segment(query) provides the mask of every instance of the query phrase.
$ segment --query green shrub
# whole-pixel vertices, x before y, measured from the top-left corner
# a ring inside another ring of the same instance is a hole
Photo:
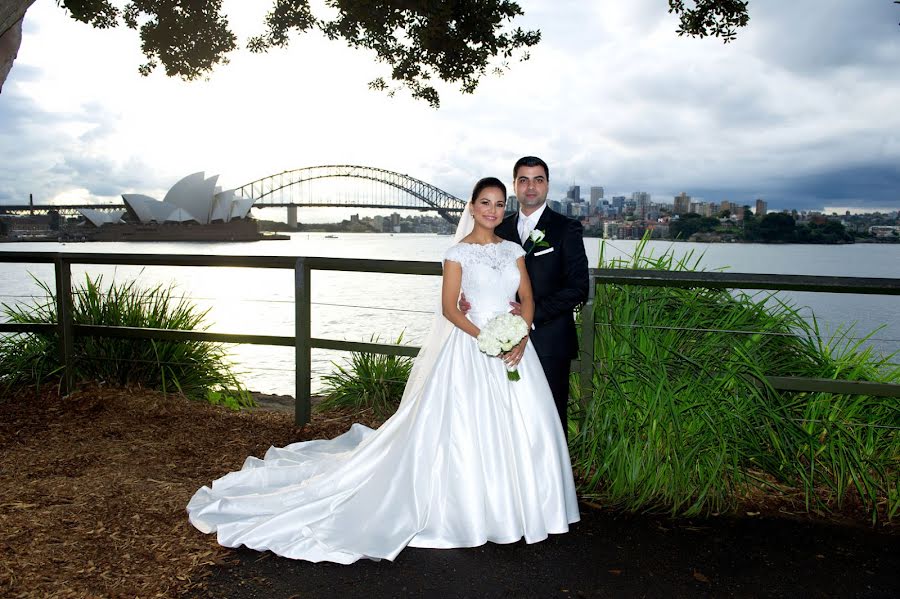
[[[653,510],[685,515],[731,510],[745,492],[785,485],[802,491],[808,508],[831,510],[857,500],[874,518],[894,518],[900,509],[900,407],[896,398],[774,391],[764,383],[764,376],[793,376],[889,382],[900,382],[900,368],[890,365],[893,356],[877,357],[859,341],[851,341],[848,328],[823,341],[816,321],[806,322],[794,307],[771,293],[754,294],[708,289],[598,284],[592,321],[595,328],[592,396],[583,409],[573,412],[571,450],[583,495],[633,510]],[[646,243],[640,243],[633,258],[604,261],[602,246],[600,267],[687,271],[698,269],[699,258],[676,260],[670,251],[658,257],[646,254]]]
[[[334,362],[335,371],[322,377],[324,385],[325,398],[317,407],[322,411],[335,408],[370,409],[379,417],[384,418],[389,417],[398,407],[414,361],[409,357],[378,354],[363,352],[352,352],[345,366]],[[400,344],[403,338],[402,333],[395,343]],[[378,338],[373,336],[370,341],[377,342]]]
[[[195,341],[165,341],[159,340],[76,336],[74,340],[74,381],[98,381],[121,386],[137,385],[167,392],[177,391],[190,398],[235,407],[253,405],[252,398],[233,374],[223,344]],[[73,288],[73,324],[188,330],[203,330],[206,311],[199,311],[186,299],[175,296],[173,287],[156,286],[148,289],[140,289],[135,282],[113,283],[104,289],[101,276],[86,276],[84,283]],[[58,380],[61,371],[57,334],[19,333],[0,339],[0,388],[6,392],[21,385],[35,385]],[[41,281],[36,281],[49,299],[28,307],[3,305],[2,311],[7,320],[17,323],[57,323],[55,292]]]

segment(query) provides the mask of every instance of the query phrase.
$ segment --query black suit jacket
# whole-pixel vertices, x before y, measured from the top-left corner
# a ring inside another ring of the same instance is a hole
[[[589,284],[588,264],[583,242],[583,228],[579,222],[557,213],[546,207],[535,228],[544,232],[549,247],[532,248],[532,241],[527,239],[523,247],[528,253],[525,262],[533,290],[535,304],[534,329],[530,335],[538,356],[567,356],[574,359],[578,354],[578,345],[573,310],[587,300]],[[495,232],[501,238],[521,244],[517,228],[518,212],[506,216]]]

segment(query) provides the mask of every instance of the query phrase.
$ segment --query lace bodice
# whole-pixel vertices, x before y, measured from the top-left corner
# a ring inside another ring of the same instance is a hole
[[[498,243],[482,245],[467,243],[459,243],[449,248],[445,254],[445,259],[460,263],[462,267],[462,291],[472,306],[467,316],[477,324],[498,313],[510,311],[509,302],[515,299],[520,280],[516,260],[526,253],[518,244],[508,241],[502,241]]]

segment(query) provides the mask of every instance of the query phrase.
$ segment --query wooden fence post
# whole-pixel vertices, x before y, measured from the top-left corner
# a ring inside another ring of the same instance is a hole
[[[581,336],[579,377],[580,389],[580,404],[582,408],[586,408],[592,396],[592,382],[594,366],[594,333],[595,329],[594,314],[594,306],[596,282],[591,276],[589,282],[589,296],[587,301],[581,309]]]
[[[296,379],[295,416],[295,424],[302,426],[310,421],[311,405],[310,400],[311,390],[311,270],[306,258],[301,257],[296,260],[295,271],[295,372]]]
[[[73,388],[74,360],[72,308],[71,273],[71,262],[58,255],[54,260],[56,291],[56,307],[60,362],[62,366],[61,389],[63,395],[70,393]]]

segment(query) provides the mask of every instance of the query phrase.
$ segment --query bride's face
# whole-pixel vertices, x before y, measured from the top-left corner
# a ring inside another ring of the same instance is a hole
[[[500,189],[489,187],[482,190],[476,199],[469,205],[476,224],[486,228],[492,229],[499,225],[503,218],[506,203],[506,199],[503,195]]]

